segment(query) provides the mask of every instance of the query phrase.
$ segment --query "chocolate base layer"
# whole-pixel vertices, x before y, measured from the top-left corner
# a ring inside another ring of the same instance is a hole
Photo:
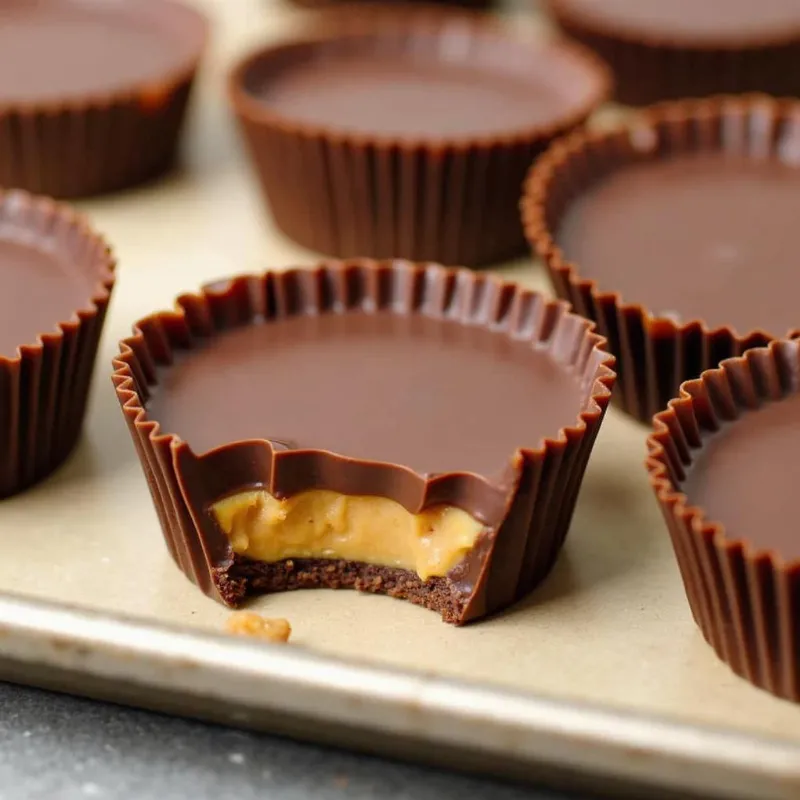
[[[219,567],[214,570],[214,578],[222,598],[226,604],[236,607],[251,596],[301,589],[354,589],[362,592],[385,595],[410,602],[441,614],[443,621],[454,624],[461,624],[469,595],[461,593],[456,585],[448,578],[433,577],[425,581],[409,570],[378,566],[354,561],[298,558],[274,563],[266,563],[236,556],[229,567]]]

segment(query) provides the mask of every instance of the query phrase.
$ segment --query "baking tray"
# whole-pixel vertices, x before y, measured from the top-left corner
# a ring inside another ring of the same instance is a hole
[[[531,598],[507,614],[463,630],[444,625],[435,614],[395,600],[351,592],[309,591],[266,597],[253,603],[254,610],[291,620],[295,633],[290,646],[271,646],[222,634],[229,611],[206,598],[182,576],[167,556],[145,482],[110,382],[110,360],[137,317],[170,305],[177,294],[224,275],[315,261],[315,255],[293,246],[269,226],[224,101],[224,70],[234,56],[254,42],[287,34],[304,13],[270,0],[196,0],[216,21],[213,49],[205,68],[191,125],[185,169],[155,185],[83,206],[114,245],[120,260],[119,280],[104,338],[87,429],[75,456],[46,483],[0,505],[3,551],[0,570],[0,674],[8,679],[355,747],[512,776],[577,781],[622,791],[634,784],[691,793],[766,799],[800,797],[800,710],[739,680],[716,659],[691,620],[667,534],[643,471],[646,430],[611,410],[596,445],[565,550],[548,580]],[[546,286],[541,268],[524,260],[497,271],[532,286]],[[529,12],[524,24],[537,27]]]

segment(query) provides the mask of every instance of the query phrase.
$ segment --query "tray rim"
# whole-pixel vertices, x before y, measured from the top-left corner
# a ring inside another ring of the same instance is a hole
[[[454,679],[423,671],[403,670],[316,653],[294,645],[271,644],[3,592],[0,596],[0,677],[20,683],[157,710],[316,741],[497,775],[531,779],[543,770],[562,774],[558,782],[585,783],[587,778],[615,783],[619,792],[630,786],[648,786],[652,790],[743,798],[793,798],[800,795],[800,744],[657,716]]]

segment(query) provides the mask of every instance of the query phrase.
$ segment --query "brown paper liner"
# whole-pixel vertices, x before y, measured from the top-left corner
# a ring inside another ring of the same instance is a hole
[[[288,237],[308,248],[338,257],[400,258],[470,266],[491,264],[519,255],[525,247],[517,209],[520,189],[529,166],[553,138],[581,124],[610,93],[610,78],[604,65],[575,45],[520,41],[482,15],[410,6],[402,9],[365,10],[347,24],[343,14],[324,34],[319,28],[307,39],[264,49],[250,55],[233,70],[229,83],[230,96],[274,222]],[[553,61],[572,74],[572,82],[585,81],[586,93],[570,113],[547,124],[498,136],[452,140],[424,137],[425,121],[421,119],[419,140],[347,132],[304,124],[275,114],[245,89],[246,78],[263,64],[281,62],[313,49],[338,50],[370,39],[396,53],[425,53],[430,59],[445,54],[453,37],[470,42],[469,68],[479,68],[482,58],[494,69],[491,59],[510,58],[512,65],[521,52],[551,51]]]
[[[256,587],[260,592],[307,586],[347,586],[397,595],[440,611],[448,622],[462,623],[504,608],[530,591],[550,571],[566,535],[584,470],[608,403],[614,379],[613,361],[589,322],[568,312],[565,305],[523,288],[469,272],[403,262],[327,262],[313,269],[237,278],[179,299],[177,310],[143,319],[121,346],[113,380],[155,503],[170,553],[184,573],[208,595],[234,606]],[[363,462],[315,450],[287,451],[268,442],[235,443],[198,457],[174,432],[162,431],[145,407],[160,370],[168,369],[176,352],[186,350],[234,326],[301,313],[339,313],[356,306],[460,319],[463,323],[498,326],[509,335],[525,337],[547,349],[554,359],[579,380],[585,399],[580,413],[535,450],[521,449],[510,455],[508,474],[498,482],[458,472],[426,477],[398,465]],[[259,484],[285,497],[311,486],[352,494],[389,496],[415,513],[431,504],[452,504],[493,518],[471,554],[446,577],[423,583],[413,573],[383,572],[352,562],[332,562],[328,571],[317,563],[264,565],[233,557],[228,541],[207,510],[216,499]]]
[[[557,0],[545,0],[546,5],[565,34],[592,50],[611,67],[615,80],[615,97],[619,102],[632,105],[645,105],[659,101],[706,97],[714,95],[761,92],[779,96],[795,96],[800,94],[800,75],[796,67],[800,57],[800,39],[793,30],[782,37],[753,37],[744,31],[738,39],[705,40],[701,37],[683,41],[667,36],[639,35],[605,26],[595,25]]]
[[[0,103],[0,184],[58,198],[81,198],[128,188],[159,176],[173,167],[193,82],[207,39],[207,22],[198,12],[173,0],[137,0],[125,7],[125,13],[176,33],[191,43],[192,56],[158,80],[123,91],[70,96],[54,101]],[[74,0],[57,0],[66,4]]]
[[[776,338],[795,336],[796,331],[753,331],[741,333],[727,327],[710,330],[701,319],[678,324],[668,319],[654,317],[650,309],[624,300],[612,287],[600,287],[592,280],[580,276],[580,265],[568,261],[556,241],[557,232],[569,206],[597,181],[625,165],[676,154],[715,151],[744,155],[781,157],[779,149],[800,140],[800,104],[755,95],[736,98],[717,98],[661,104],[640,112],[631,123],[609,131],[577,133],[557,143],[533,167],[526,182],[522,205],[523,224],[530,246],[544,262],[557,295],[571,303],[576,312],[593,320],[618,360],[617,401],[626,412],[646,423],[678,393],[681,384],[726,359]]]
[[[667,524],[694,619],[719,657],[744,679],[781,697],[800,702],[800,563],[784,561],[778,553],[755,549],[748,541],[727,539],[724,527],[707,518],[702,508],[694,507],[680,487],[702,447],[704,434],[716,432],[722,424],[734,423],[742,414],[755,412],[763,404],[800,391],[800,341],[774,341],[767,347],[750,350],[742,357],[730,359],[681,386],[680,396],[654,419],[654,431],[649,438],[647,466],[651,482]]]
[[[114,281],[115,262],[102,238],[90,229],[87,221],[65,206],[17,190],[0,193],[0,226],[22,232],[34,240],[40,238],[56,249],[66,262],[98,279],[95,290],[68,320],[53,320],[52,332],[42,332],[35,343],[21,344],[15,358],[0,356],[0,498],[12,495],[39,481],[62,463],[72,450],[81,433],[98,345]]]

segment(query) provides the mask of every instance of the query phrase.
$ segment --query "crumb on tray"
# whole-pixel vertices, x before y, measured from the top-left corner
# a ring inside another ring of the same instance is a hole
[[[225,628],[227,632],[231,634],[261,639],[272,642],[288,642],[292,631],[290,623],[286,619],[280,618],[266,618],[252,612],[239,612],[228,618]]]

